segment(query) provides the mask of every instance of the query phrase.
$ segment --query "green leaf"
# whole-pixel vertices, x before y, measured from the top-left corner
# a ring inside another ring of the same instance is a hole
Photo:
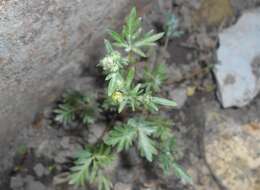
[[[97,179],[98,186],[98,190],[108,190],[112,189],[112,184],[110,180],[105,176],[103,174],[99,174],[98,181]]]
[[[119,113],[121,113],[127,104],[128,103],[127,100],[122,100],[124,101],[120,102],[118,110]]]
[[[123,45],[125,43],[124,39],[121,35],[114,31],[110,31],[109,29],[109,33],[111,37],[115,40],[117,44],[119,44]]]
[[[132,48],[132,51],[139,55],[140,56],[145,58],[146,57],[147,57],[143,51],[141,49],[137,48]]]
[[[131,67],[128,72],[128,73],[126,81],[126,88],[129,89],[130,88],[135,75],[135,68],[133,67]]]
[[[112,53],[114,51],[112,45],[109,41],[105,39],[104,41],[106,49],[108,54]]]
[[[78,91],[68,91],[70,92],[66,92],[63,97],[63,100],[64,104],[69,105],[72,107],[76,107],[79,104],[84,100],[85,96]]]
[[[159,91],[161,86],[166,79],[167,77],[167,69],[166,64],[157,64],[152,73],[153,77],[154,76],[152,81],[153,83],[153,88],[155,91]]]
[[[133,142],[137,135],[137,131],[135,128],[127,126],[124,126],[120,127],[116,127],[110,132],[105,140],[105,143],[108,145],[114,146],[116,147],[118,152],[129,149],[133,144]]]
[[[72,184],[78,186],[84,186],[86,182],[90,182],[91,183],[95,182],[96,183],[101,187],[105,187],[107,188],[108,180],[109,179],[99,178],[101,177],[103,168],[107,166],[108,165],[112,164],[114,157],[111,153],[111,149],[110,148],[103,145],[98,147],[92,148],[87,148],[79,153],[77,156],[77,159],[74,167],[72,167],[70,176],[69,177],[69,184]]]
[[[141,152],[141,153],[147,160],[151,162],[153,159],[153,155],[156,155],[157,153],[157,151],[154,145],[155,145],[155,142],[151,139],[150,139],[148,135],[151,134],[150,130],[146,128],[139,128],[138,133],[138,147]]]
[[[137,11],[135,7],[133,8],[132,8],[131,12],[127,19],[126,28],[125,34],[128,35],[125,37],[129,36],[132,36],[140,26],[140,21],[137,15]]]
[[[165,21],[166,19],[164,26],[164,30],[166,34],[167,37],[169,38],[176,37],[180,37],[185,32],[178,30],[179,26],[179,19],[175,16],[177,15],[175,15],[170,12],[169,12],[165,14]]]
[[[114,93],[112,92],[115,92],[116,88],[116,80],[117,79],[113,78],[109,81],[108,88],[108,96],[110,96]]]
[[[152,101],[157,104],[166,106],[170,106],[174,107],[178,105],[177,104],[175,101],[163,98],[157,97],[152,97]]]
[[[108,96],[110,96],[120,87],[118,86],[122,81],[123,80],[122,77],[120,73],[113,73],[109,75],[106,78],[106,80],[110,80],[108,86]]]
[[[73,107],[69,105],[65,104],[60,104],[58,108],[54,110],[55,115],[56,113],[55,120],[57,121],[64,124],[67,124],[73,121],[74,119],[75,121],[75,111]]]
[[[154,126],[156,130],[155,134],[154,132],[154,137],[159,138],[162,142],[169,140],[167,139],[171,139],[172,135],[171,128],[170,128],[172,125],[172,121],[171,121],[166,118],[164,118],[160,116],[151,116],[151,118],[149,118],[150,123],[151,121],[152,126]]]
[[[188,183],[192,183],[192,179],[182,168],[182,167],[175,162],[173,163],[173,167],[177,176],[184,180],[184,181]]]
[[[151,124],[151,123],[147,121],[142,118],[136,117],[138,118],[133,118],[128,120],[128,125],[130,126],[138,129],[138,148],[140,151],[142,156],[144,156],[148,161],[152,161],[153,160],[153,156],[157,154],[157,151],[155,147],[155,142],[149,137],[152,136],[155,131],[155,129]]]
[[[155,45],[155,42],[161,38],[163,37],[164,33],[159,33],[157,34],[151,35],[146,37],[139,41],[135,42],[134,47],[144,47],[151,46]]]
[[[173,156],[169,153],[165,152],[163,152],[159,154],[160,167],[161,167],[165,175],[169,174],[170,168],[171,170],[173,160]]]

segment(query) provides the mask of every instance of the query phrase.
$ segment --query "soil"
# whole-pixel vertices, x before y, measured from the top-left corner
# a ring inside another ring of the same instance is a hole
[[[195,28],[186,28],[190,24],[185,22],[181,28],[186,33],[179,38],[171,39],[166,51],[157,51],[162,53],[158,56],[168,64],[169,68],[178,69],[180,73],[181,78],[177,79],[170,74],[168,77],[167,86],[163,88],[163,94],[167,95],[175,88],[181,87],[187,89],[188,98],[183,107],[175,110],[162,110],[161,112],[173,120],[173,132],[177,139],[178,155],[178,161],[194,179],[194,185],[186,184],[173,174],[167,177],[163,177],[162,173],[158,169],[144,161],[132,152],[119,155],[119,161],[113,172],[113,183],[117,183],[132,184],[134,190],[193,190],[197,189],[210,190],[220,190],[224,189],[206,162],[203,141],[205,122],[205,118],[202,112],[205,102],[210,104],[219,105],[215,92],[216,84],[211,72],[212,65],[216,62],[215,52],[217,48],[217,34],[221,29],[206,22],[204,27]],[[53,178],[59,174],[68,172],[71,165],[73,155],[68,154],[84,144],[84,135],[87,131],[79,129],[75,131],[65,130],[53,125],[51,111],[53,107],[47,107],[43,113],[39,113],[35,122],[25,130],[22,130],[17,138],[16,151],[13,161],[13,167],[7,172],[5,178],[0,186],[0,190],[12,190],[10,184],[13,177],[18,175],[24,177],[33,175],[35,180],[41,182],[48,189],[55,189],[53,183]],[[164,9],[158,5],[156,1],[146,5],[142,12],[145,16],[147,27],[161,30],[158,24],[163,22],[161,16]],[[103,77],[91,65],[91,68],[86,68],[82,78],[88,78],[89,84],[84,84],[94,91],[98,92],[102,91]],[[180,19],[187,17],[182,11],[183,7],[193,10],[190,3],[176,1],[172,10],[179,15]],[[34,170],[35,165],[40,163],[49,170],[49,174],[42,177],[37,177]],[[60,152],[66,152],[66,160],[57,162],[57,158]],[[101,55],[94,53],[93,56],[97,63]],[[203,33],[205,42],[202,45],[199,37]],[[229,14],[230,24],[235,19],[234,15],[231,19]],[[188,89],[194,89],[194,93],[188,93]],[[63,145],[67,137],[70,143]],[[64,189],[72,189],[72,187],[65,187]],[[163,1],[166,5],[169,1]],[[161,50],[164,47],[156,47]],[[26,147],[23,150],[22,144]],[[160,45],[163,46],[163,40]],[[256,98],[260,100],[260,96]]]

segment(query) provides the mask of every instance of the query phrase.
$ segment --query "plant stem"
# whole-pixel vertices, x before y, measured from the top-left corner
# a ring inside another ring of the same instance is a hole
[[[164,49],[167,50],[169,42],[169,37],[166,37],[165,44],[164,45]]]

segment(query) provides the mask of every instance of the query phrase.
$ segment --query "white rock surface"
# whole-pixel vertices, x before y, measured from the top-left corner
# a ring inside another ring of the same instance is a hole
[[[231,107],[241,107],[246,105],[257,95],[260,90],[260,24],[259,20],[260,16],[260,9],[258,8],[244,13],[235,25],[225,30],[221,33],[219,37],[220,41],[220,47],[217,52],[219,63],[215,67],[214,71],[218,85],[218,96],[224,108]]]

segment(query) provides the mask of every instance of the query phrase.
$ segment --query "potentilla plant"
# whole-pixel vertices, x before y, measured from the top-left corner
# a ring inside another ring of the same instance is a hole
[[[141,24],[141,20],[137,15],[136,9],[133,8],[124,25],[121,34],[114,31],[108,31],[113,41],[105,40],[105,46],[107,53],[98,66],[102,68],[107,82],[107,88],[106,107],[116,107],[119,114],[124,111],[124,117],[123,121],[119,121],[114,124],[97,144],[92,146],[87,145],[86,149],[78,155],[70,177],[70,183],[78,186],[87,183],[93,183],[97,184],[99,190],[109,190],[113,187],[108,175],[106,177],[106,167],[112,163],[116,154],[125,151],[134,146],[141,156],[149,162],[153,162],[159,166],[166,174],[173,169],[180,178],[190,181],[189,177],[175,161],[175,140],[171,130],[172,123],[159,115],[159,106],[165,106],[172,107],[176,106],[175,101],[156,96],[160,90],[161,86],[166,78],[166,65],[157,65],[153,68],[145,67],[143,77],[140,81],[136,79],[136,69],[141,59],[146,58],[146,50],[152,46],[155,46],[157,41],[163,37],[164,33],[155,34],[153,31],[146,33],[142,30]]]

